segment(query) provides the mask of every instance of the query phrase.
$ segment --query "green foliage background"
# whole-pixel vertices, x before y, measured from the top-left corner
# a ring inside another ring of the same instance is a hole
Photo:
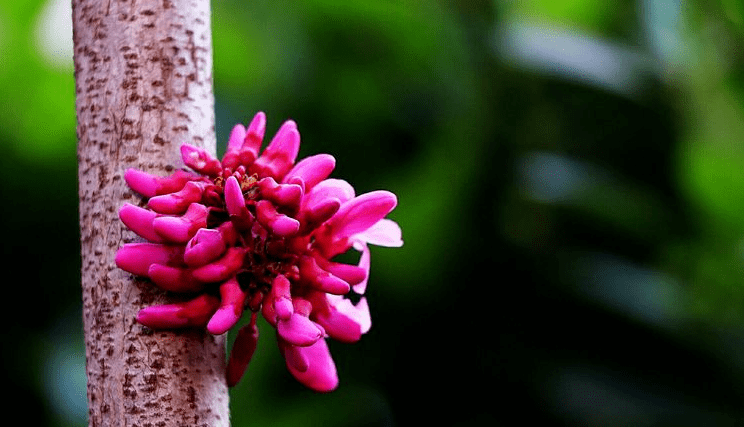
[[[334,176],[346,178],[361,192],[384,188],[399,195],[399,206],[391,216],[403,227],[405,246],[399,249],[374,248],[369,291],[374,328],[356,345],[331,344],[342,384],[335,393],[320,395],[306,390],[287,373],[268,327],[263,327],[258,351],[243,382],[230,393],[234,426],[512,425],[536,422],[545,425],[741,425],[744,415],[744,8],[736,0],[610,0],[432,1],[213,1],[214,69],[218,139],[222,150],[232,124],[249,120],[258,109],[267,112],[271,133],[288,117],[298,121],[303,140],[301,156],[328,151],[339,160]],[[80,309],[74,91],[71,51],[65,40],[65,1],[7,1],[0,3],[0,167],[3,237],[5,324],[3,364],[13,403],[33,406],[25,425],[86,426],[84,355]]]

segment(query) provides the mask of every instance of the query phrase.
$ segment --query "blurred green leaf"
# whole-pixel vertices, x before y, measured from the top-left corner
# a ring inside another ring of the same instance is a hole
[[[681,180],[692,200],[699,204],[710,219],[722,222],[739,233],[744,232],[744,145],[741,140],[744,133],[744,107],[740,93],[728,84],[708,91],[692,94],[695,96],[689,104],[689,122],[679,156],[679,167]]]
[[[508,20],[512,19],[531,22],[535,24],[561,24],[571,28],[585,30],[597,34],[606,33],[608,29],[617,18],[618,12],[623,10],[623,2],[616,0],[601,1],[583,0],[565,0],[561,1],[547,0],[524,0],[512,1],[495,1],[496,5],[500,7]]]

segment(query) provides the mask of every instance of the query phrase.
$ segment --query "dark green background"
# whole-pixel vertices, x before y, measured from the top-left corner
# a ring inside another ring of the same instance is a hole
[[[403,248],[373,248],[369,296],[374,328],[357,345],[330,343],[342,384],[333,394],[314,394],[298,384],[284,368],[270,328],[264,322],[258,352],[244,380],[230,393],[234,426],[520,425],[633,426],[741,425],[744,415],[744,7],[739,0],[608,0],[434,1],[213,1],[214,73],[219,151],[236,121],[246,123],[258,109],[267,112],[270,134],[288,117],[297,121],[303,140],[301,156],[329,152],[339,160],[333,176],[349,180],[360,193],[385,188],[398,194],[399,206],[390,216],[403,227]],[[64,43],[44,47],[44,28],[59,42],[67,35],[42,18],[50,6],[43,1],[0,2],[0,158],[4,325],[3,362],[10,407],[20,408],[26,425],[86,426],[84,356],[80,307],[74,92],[71,51]]]

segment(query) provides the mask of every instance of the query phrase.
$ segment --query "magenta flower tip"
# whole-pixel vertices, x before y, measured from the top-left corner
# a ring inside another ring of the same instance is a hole
[[[356,237],[368,243],[380,246],[391,247],[400,247],[403,245],[402,232],[398,224],[391,220],[387,219],[382,219]]]
[[[348,343],[357,342],[372,326],[366,297],[348,299],[348,294],[364,295],[369,279],[369,244],[392,247],[403,245],[400,226],[385,217],[398,204],[395,194],[385,191],[375,191],[357,196],[348,182],[330,177],[337,160],[329,154],[319,154],[297,161],[301,136],[294,121],[286,120],[261,152],[266,129],[266,115],[259,111],[247,127],[239,124],[232,129],[223,158],[218,160],[199,147],[185,144],[180,148],[184,164],[195,172],[180,170],[164,178],[133,169],[124,172],[125,181],[135,191],[148,199],[146,208],[124,203],[118,214],[125,225],[150,243],[125,244],[116,254],[116,265],[127,272],[148,278],[156,285],[170,292],[197,295],[188,301],[144,308],[139,313],[136,321],[151,328],[200,327],[215,335],[224,334],[238,323],[245,309],[252,311],[250,323],[238,331],[227,365],[227,385],[234,386],[242,376],[255,351],[258,335],[256,320],[259,311],[277,333],[278,344],[290,373],[305,386],[324,393],[338,387],[338,376],[325,339],[329,338]],[[362,252],[358,266],[334,262],[332,257],[352,249]]]
[[[201,229],[205,228],[207,219],[208,211],[207,207],[198,203],[192,203],[187,209],[186,213],[180,217],[161,216],[152,220],[152,227],[157,235],[170,242],[183,244],[187,242]]]
[[[296,346],[305,347],[310,346],[323,337],[324,331],[315,323],[308,318],[297,313],[293,313],[287,320],[280,320],[277,324],[277,331],[280,337],[289,343]]]
[[[258,156],[258,152],[262,143],[265,131],[266,121],[265,113],[259,112],[255,116],[246,130],[246,134],[243,141],[242,145],[238,151],[238,159],[242,165],[252,165]]]
[[[284,184],[279,184],[271,177],[262,178],[258,183],[258,187],[260,190],[262,196],[279,206],[295,210],[299,209],[301,199],[304,193],[302,185],[296,183]],[[303,183],[300,179],[298,182]]]
[[[348,182],[337,179],[329,178],[317,184],[308,194],[303,201],[305,203],[309,206],[313,206],[321,203],[325,200],[334,199],[338,200],[339,204],[343,204],[355,197],[355,192],[353,188]]]
[[[315,260],[322,268],[322,269],[346,282],[350,285],[357,285],[367,278],[368,271],[361,267],[328,261],[320,257],[316,257]]]
[[[353,343],[358,341],[362,335],[368,332],[371,327],[371,321],[368,304],[366,298],[362,298],[355,305],[348,299],[338,296],[328,295],[324,310],[320,310],[314,320],[320,325],[325,328],[326,332],[333,338],[342,342]]]
[[[199,326],[204,327],[209,319],[217,309],[219,302],[217,298],[207,294],[203,294],[190,301],[178,303],[155,306],[151,306],[140,310],[137,317],[137,321],[145,326],[155,329],[165,329],[180,328],[192,326]]]
[[[264,112],[258,112],[254,117],[249,125],[247,131],[247,135],[254,135],[260,140],[262,140],[264,136],[266,127],[266,117]]]
[[[243,327],[238,331],[228,362],[226,372],[227,386],[232,387],[236,385],[242,377],[255,351],[259,335],[256,323],[256,315],[254,313],[249,324]]]
[[[200,148],[187,144],[183,144],[181,147],[181,153],[184,164],[196,171],[205,175],[212,176],[218,175],[222,169],[220,161],[214,158],[204,150]]]
[[[228,142],[228,150],[239,150],[243,143],[247,133],[247,129],[241,124],[236,124],[233,128],[230,135]]]
[[[393,193],[382,190],[368,193],[358,196],[342,205],[337,213],[331,221],[331,226],[335,228],[335,233],[341,237],[348,237],[354,234],[365,231],[387,215],[397,204],[397,198]]]
[[[224,194],[227,211],[230,215],[239,216],[242,214],[245,209],[245,200],[241,189],[236,177],[230,176],[226,181],[224,187]]]
[[[201,180],[200,176],[180,170],[176,171],[173,175],[166,177],[160,177],[152,175],[140,170],[129,168],[124,175],[125,182],[135,191],[143,196],[148,197],[176,192],[182,189],[187,182],[192,181]]]
[[[330,355],[325,339],[321,339],[311,346],[299,348],[296,347],[296,351],[300,352],[302,356],[307,362],[307,368],[304,372],[299,370],[287,361],[287,365],[288,369],[296,379],[309,388],[319,392],[329,392],[335,390],[339,384],[336,367]],[[283,350],[286,358],[287,350]]]
[[[205,265],[220,257],[225,251],[227,247],[227,243],[219,230],[214,229],[200,228],[196,233],[189,241],[185,247],[183,258],[186,264],[193,267]]]
[[[292,302],[286,298],[282,298],[274,301],[274,309],[276,313],[277,321],[287,321],[291,318],[294,313]]]
[[[162,306],[155,306],[147,307],[139,311],[136,319],[138,323],[153,329],[164,329],[181,328],[188,325],[188,319],[177,316],[181,308],[173,305],[164,305]]]
[[[192,270],[185,268],[169,266],[153,263],[148,269],[147,276],[160,288],[168,291],[185,293],[188,292],[196,292],[204,289],[204,283],[197,280],[192,274]]]
[[[261,200],[256,204],[257,220],[263,225],[279,236],[285,237],[295,234],[299,229],[300,225],[299,221],[278,212],[275,206],[269,200]]]
[[[272,175],[279,182],[292,167],[299,151],[300,141],[300,136],[295,123],[289,119],[282,125],[277,133],[263,153],[255,162],[252,166],[261,178]]]
[[[227,251],[221,258],[209,264],[196,268],[192,273],[196,279],[205,283],[212,283],[225,281],[237,272],[243,264],[245,251],[243,248],[231,247]]]
[[[246,136],[247,130],[242,124],[237,124],[232,130],[228,141],[227,148],[220,165],[223,168],[229,170],[234,170],[240,165],[241,149]]]
[[[162,237],[155,231],[153,224],[154,221],[159,215],[152,211],[132,205],[126,202],[119,210],[119,217],[124,224],[138,235],[152,242],[159,243],[163,241]]]
[[[318,324],[324,327],[329,336],[339,341],[347,343],[354,343],[360,340],[363,333],[361,325],[353,319],[334,310],[333,314],[327,315],[319,315],[316,320]]]
[[[152,197],[157,194],[158,184],[158,178],[140,170],[131,168],[124,173],[124,179],[128,186],[138,193],[146,197]]]
[[[235,311],[235,307],[220,307],[215,313],[210,320],[206,327],[209,332],[215,335],[220,335],[225,333],[239,321],[240,317]]]
[[[220,285],[220,295],[221,299],[220,306],[214,314],[207,325],[207,329],[211,334],[220,335],[226,332],[236,324],[242,316],[246,294],[242,289],[236,278],[234,276]]]
[[[294,178],[300,178],[305,184],[305,191],[309,191],[319,183],[328,177],[335,167],[336,160],[332,155],[326,154],[318,154],[304,159],[297,163],[284,179],[285,183]]]
[[[290,345],[284,344],[284,356],[286,360],[287,365],[296,371],[300,373],[305,373],[309,369],[310,363],[304,351],[301,350],[301,347]]]
[[[118,268],[139,276],[147,276],[150,266],[155,263],[164,265],[171,264],[178,261],[182,257],[183,249],[177,246],[170,246],[151,243],[130,243],[119,248],[115,257],[115,262]]]
[[[188,207],[193,203],[200,202],[204,193],[204,186],[192,181],[188,181],[180,191],[161,195],[150,198],[147,206],[156,212],[163,214],[175,214],[179,215],[185,213]]]

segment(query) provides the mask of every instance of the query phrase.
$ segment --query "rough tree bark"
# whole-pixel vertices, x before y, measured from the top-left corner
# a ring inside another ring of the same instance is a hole
[[[162,176],[181,166],[179,145],[186,142],[215,151],[212,81],[212,56],[209,0],[73,0],[74,54],[76,87],[83,301],[88,383],[89,422],[93,426],[229,426],[227,389],[224,377],[224,340],[201,331],[151,332],[134,322],[137,311],[144,306],[172,300],[149,283],[132,277],[114,266],[115,252],[122,244],[138,239],[118,220],[117,211],[125,201],[141,205],[141,199],[125,186],[123,172],[133,166]]]

